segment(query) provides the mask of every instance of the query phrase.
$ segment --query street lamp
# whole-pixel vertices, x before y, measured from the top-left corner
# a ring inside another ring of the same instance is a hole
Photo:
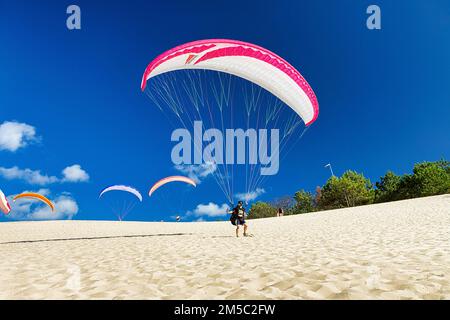
[[[330,171],[331,171],[331,175],[334,176],[334,174],[332,168],[331,163],[326,164],[324,167],[326,167],[324,168],[329,167]]]

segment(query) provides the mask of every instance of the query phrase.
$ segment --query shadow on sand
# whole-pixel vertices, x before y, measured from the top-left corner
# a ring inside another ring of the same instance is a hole
[[[70,238],[51,239],[31,240],[14,241],[6,242],[1,242],[0,245],[11,244],[31,243],[48,242],[68,241],[87,240],[95,240],[108,239],[131,238],[140,238],[149,237],[170,236],[191,235],[194,233],[173,233],[169,234],[161,234],[139,235],[133,235],[111,236],[88,237]]]

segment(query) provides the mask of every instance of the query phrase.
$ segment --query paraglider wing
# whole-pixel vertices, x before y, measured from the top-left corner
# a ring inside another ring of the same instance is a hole
[[[142,203],[143,198],[141,194],[137,189],[130,186],[120,185],[113,185],[107,187],[100,192],[99,199],[106,193],[113,191],[118,191],[125,192],[126,196],[125,199],[120,201],[121,197],[117,197],[119,201],[114,197],[116,200],[111,203],[110,204],[112,210],[116,215],[121,222],[133,209],[138,202],[136,198]],[[121,206],[118,202],[122,202]],[[129,193],[132,196],[128,196]]]
[[[53,212],[55,209],[54,205],[49,199],[42,195],[37,193],[30,192],[26,192],[15,196],[13,199],[15,201],[22,198],[29,198],[38,200],[44,203],[50,207]]]
[[[0,210],[5,214],[9,214],[9,213],[11,210],[11,208],[8,202],[6,197],[2,191],[0,189]]]
[[[272,52],[259,46],[245,42],[222,39],[210,39],[191,42],[176,47],[161,54],[148,65],[142,78],[141,87],[143,92],[147,84],[147,80],[160,74],[183,69],[202,69],[218,71],[234,75],[255,83],[273,94],[295,111],[302,119],[307,127],[318,118],[319,109],[317,99],[311,87],[299,72],[285,60]]]
[[[128,192],[134,195],[138,198],[141,203],[143,199],[141,193],[136,189],[132,187],[123,185],[114,185],[112,186],[106,187],[106,188],[102,190],[99,196],[99,199],[104,194],[111,191],[121,191]]]
[[[184,182],[196,187],[196,182],[191,179],[187,177],[181,176],[170,176],[160,180],[154,184],[151,188],[149,192],[149,196],[151,196],[153,193],[155,191],[162,186],[168,183],[173,182],[179,181],[180,182]]]

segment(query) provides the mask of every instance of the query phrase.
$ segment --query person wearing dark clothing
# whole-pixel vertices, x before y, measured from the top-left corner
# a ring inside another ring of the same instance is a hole
[[[277,213],[277,217],[282,217],[284,214],[284,210],[282,208],[278,208]]]
[[[242,201],[239,201],[237,206],[232,210],[228,212],[231,216],[230,220],[232,224],[236,226],[236,237],[239,237],[239,226],[243,226],[243,235],[244,237],[248,236],[247,229],[248,227],[245,220],[246,216],[246,212]]]

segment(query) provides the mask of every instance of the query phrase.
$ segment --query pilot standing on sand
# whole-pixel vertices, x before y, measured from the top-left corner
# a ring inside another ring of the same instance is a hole
[[[239,226],[242,225],[244,229],[243,234],[244,238],[245,237],[249,236],[247,232],[247,227],[248,227],[245,220],[246,216],[246,212],[242,201],[239,201],[237,206],[232,210],[228,212],[231,216],[230,220],[233,225],[236,225],[236,237],[239,237]]]

